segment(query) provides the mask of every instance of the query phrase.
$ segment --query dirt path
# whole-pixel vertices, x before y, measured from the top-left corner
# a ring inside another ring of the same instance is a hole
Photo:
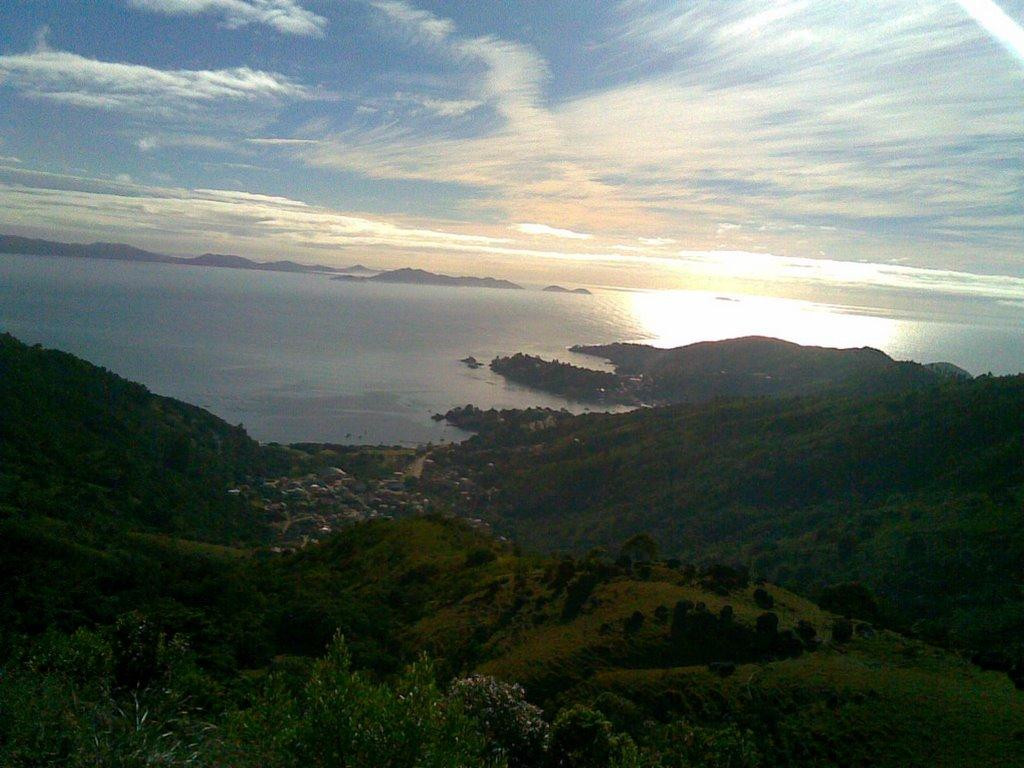
[[[429,452],[416,457],[410,465],[405,469],[405,474],[419,479],[422,475],[426,459],[429,457]]]

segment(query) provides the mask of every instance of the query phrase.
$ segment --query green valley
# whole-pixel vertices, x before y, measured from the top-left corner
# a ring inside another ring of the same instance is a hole
[[[965,648],[1010,654],[1020,638],[1018,581],[1020,477],[1021,379],[983,379],[869,399],[825,395],[803,400],[739,401],[581,417],[528,412],[493,417],[468,443],[418,452],[314,445],[263,446],[205,411],[156,395],[79,359],[4,338],[0,351],[3,468],[0,507],[0,765],[461,766],[677,767],[1018,765],[1024,760],[1024,696],[1004,669],[983,669],[958,651]],[[424,499],[430,513],[392,504],[392,514],[348,519],[317,539],[288,539],[259,492],[266,478],[309,478],[320,489],[323,474],[348,477],[335,496],[311,496],[308,504],[366,506],[397,498]],[[962,558],[958,592],[938,580],[953,551]],[[880,598],[845,582],[867,582]],[[909,572],[888,565],[898,555]]]

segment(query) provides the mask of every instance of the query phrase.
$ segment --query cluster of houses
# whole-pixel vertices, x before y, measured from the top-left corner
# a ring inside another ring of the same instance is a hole
[[[246,494],[266,515],[269,523],[280,532],[281,548],[292,548],[320,540],[347,524],[355,521],[422,514],[430,510],[431,500],[415,489],[416,481],[408,481],[406,473],[396,472],[384,478],[360,479],[334,466],[319,473],[295,477],[284,477],[259,480],[252,485],[230,490],[232,494]]]
[[[228,494],[245,498],[262,512],[270,526],[278,532],[276,551],[292,550],[323,539],[350,523],[381,518],[405,517],[437,512],[460,515],[471,527],[489,531],[489,525],[477,515],[488,505],[494,491],[483,486],[443,459],[445,448],[433,450],[441,461],[435,461],[430,455],[419,454],[405,470],[372,477],[358,477],[336,466],[301,476],[253,479],[250,483],[228,490]]]

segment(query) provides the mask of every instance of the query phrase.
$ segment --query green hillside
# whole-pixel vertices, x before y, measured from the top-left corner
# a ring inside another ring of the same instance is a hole
[[[18,766],[492,766],[607,768],[754,768],[758,766],[1014,766],[1024,762],[1024,698],[1004,671],[983,671],[960,656],[886,629],[877,621],[849,620],[779,586],[752,580],[747,569],[718,565],[703,551],[694,564],[659,556],[650,538],[634,538],[618,557],[598,550],[576,557],[525,554],[475,524],[439,515],[354,523],[323,541],[287,552],[259,545],[266,531],[257,511],[225,493],[232,484],[267,471],[302,474],[343,458],[352,471],[378,472],[377,460],[351,449],[262,447],[202,410],[159,397],[68,355],[28,347],[4,338],[2,387],[4,500],[0,510],[0,766]],[[549,431],[507,429],[521,444],[497,446],[484,440],[432,459],[438,473],[457,455],[477,461],[476,480],[495,482],[494,473],[528,471],[516,463],[533,457],[537,531],[557,532],[541,507],[559,468],[581,514],[590,514],[574,462],[625,453],[639,436],[655,445],[684,425],[698,430],[697,411],[645,411],[624,419],[554,420]],[[861,483],[881,493],[887,482],[902,495],[970,483],[1015,492],[1014,447],[990,444],[973,456],[965,449],[978,434],[952,439],[919,476],[892,459],[912,447],[889,424],[887,467]],[[715,405],[715,429],[741,447],[754,445],[743,425],[774,423],[782,441],[787,418],[823,431],[829,413],[848,429],[865,407],[834,400]],[[989,408],[1004,413],[997,425],[1012,443],[1017,380],[994,380],[919,395],[937,413],[960,411],[967,422]],[[923,442],[951,426],[940,418],[932,425],[901,399]],[[654,499],[659,486],[649,481],[605,497]],[[793,499],[820,504],[827,488],[802,488],[794,479]],[[721,482],[741,485],[749,467],[739,466]],[[586,440],[609,440],[602,451],[589,451]],[[655,428],[669,413],[676,427]],[[993,536],[980,521],[977,536]]]
[[[645,377],[650,397],[661,402],[698,402],[720,397],[797,395],[826,391],[841,391],[852,394],[874,395],[934,384],[943,375],[953,375],[954,366],[935,368],[908,361],[896,361],[879,350],[867,347],[843,349],[801,345],[774,338],[752,336],[716,341],[701,342],[681,347],[663,349],[641,344],[621,343],[573,347],[573,351],[610,360],[620,375]]]
[[[233,765],[333,765],[329,750],[352,717],[362,717],[362,729],[386,722],[425,738],[421,716],[402,710],[403,667],[423,651],[437,661],[418,686],[434,685],[437,711],[453,718],[446,681],[476,673],[523,685],[528,698],[543,707],[545,728],[580,705],[635,747],[634,758],[579,765],[694,766],[772,765],[895,766],[1014,765],[1024,758],[1024,699],[1004,673],[982,671],[951,654],[859,622],[847,623],[849,638],[839,630],[845,621],[778,587],[749,583],[743,574],[725,569],[699,570],[656,562],[625,568],[601,558],[573,561],[521,557],[457,521],[424,518],[357,525],[322,545],[268,559],[222,548],[146,537],[124,539],[117,554],[79,547],[74,558],[130,557],[161,573],[130,592],[106,581],[93,585],[126,610],[99,623],[87,618],[73,635],[44,633],[7,641],[0,683],[0,762],[6,765],[90,764],[37,759],[54,740],[91,758],[96,751],[79,743],[99,729],[115,749],[155,749],[159,735],[122,721],[133,696],[142,700],[160,733],[191,740],[189,754],[164,764]],[[344,632],[348,646],[313,664],[338,628]],[[459,758],[449,743],[443,765],[476,765],[481,756]],[[525,765],[559,765],[550,752]],[[476,720],[465,734],[487,736],[486,726]],[[32,596],[33,606],[47,601],[46,591]],[[350,765],[377,764],[354,756]]]
[[[254,525],[245,507],[231,500],[225,491],[263,463],[266,453],[245,432],[192,405],[154,395],[145,388],[67,354],[25,345],[6,334],[0,336],[0,401],[5,416],[0,420],[0,505],[89,526],[111,523],[162,531],[175,531],[202,538],[252,537]]]
[[[873,396],[931,386],[946,378],[971,379],[970,374],[949,363],[920,364],[912,361],[896,361],[876,348],[834,348],[806,346],[774,338],[754,336],[698,343],[666,349],[635,343],[572,346],[571,351],[604,359],[615,365],[614,373],[523,354],[494,358],[490,368],[511,381],[581,401],[657,405],[704,402],[723,397],[780,397],[828,392],[862,396]]]
[[[1012,646],[1024,640],[1024,515],[1024,377],[981,378],[872,399],[832,396],[782,400],[739,400],[555,420],[545,427],[506,428],[435,455],[438,462],[468,474],[486,493],[470,513],[483,515],[526,546],[582,551],[600,545],[615,548],[636,532],[651,532],[665,553],[696,561],[721,560],[744,563],[756,572],[811,595],[827,584],[861,580],[890,601],[905,627],[917,622],[924,633],[982,647]]]

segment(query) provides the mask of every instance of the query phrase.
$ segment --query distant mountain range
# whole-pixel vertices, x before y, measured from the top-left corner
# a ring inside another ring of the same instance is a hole
[[[506,280],[489,277],[479,277],[451,276],[429,272],[421,269],[409,268],[394,269],[370,276],[359,276],[350,274],[342,275],[332,278],[336,280],[415,284],[455,287],[467,287],[522,290],[522,286]]]
[[[324,273],[350,275],[371,275],[377,272],[362,265],[340,268],[318,265],[307,265],[288,260],[281,260],[270,262],[259,262],[237,255],[207,253],[196,257],[176,257],[144,250],[126,244],[97,242],[88,244],[67,243],[0,234],[0,253],[26,255],[156,263],[295,273]]]
[[[194,257],[177,257],[144,250],[126,244],[97,242],[88,244],[67,243],[0,234],[0,253],[37,256],[80,258],[211,267],[292,273],[323,273],[334,275],[332,279],[358,281],[522,290],[521,286],[506,280],[489,277],[458,277],[438,274],[415,268],[403,268],[382,272],[359,264],[342,268],[319,265],[307,265],[288,260],[259,262],[238,255],[207,253]],[[577,293],[586,291],[580,288]]]

